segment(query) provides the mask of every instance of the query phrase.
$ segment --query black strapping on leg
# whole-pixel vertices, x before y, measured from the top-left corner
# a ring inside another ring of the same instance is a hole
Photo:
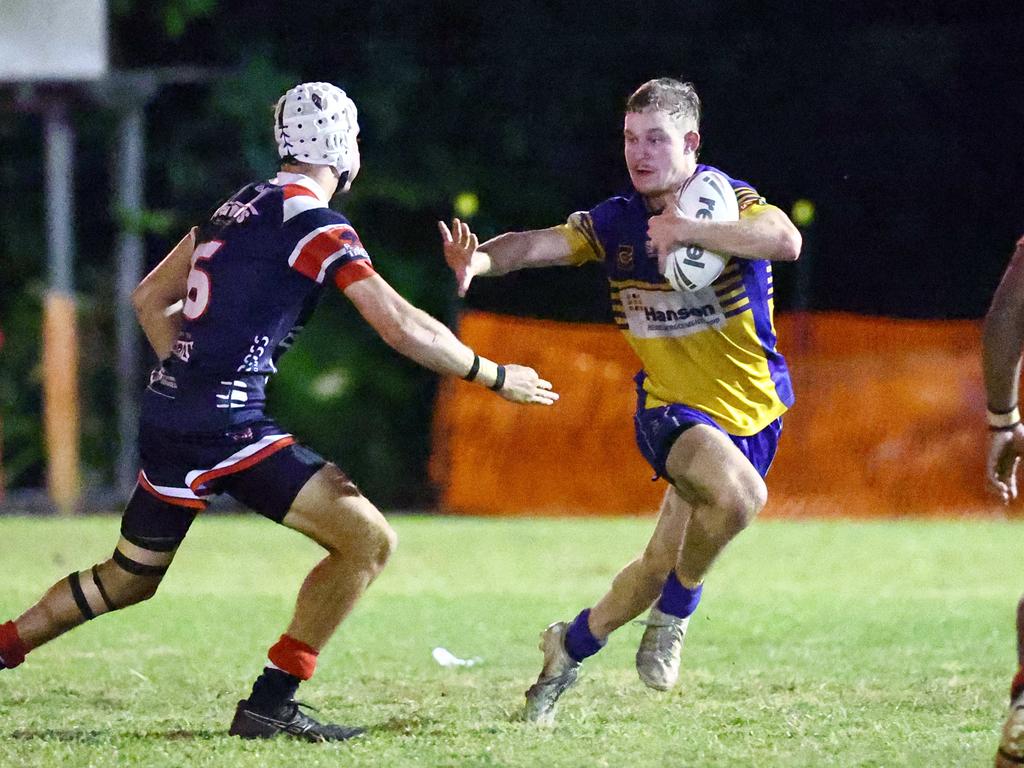
[[[94,565],[91,571],[93,580],[106,606],[108,611],[113,611],[117,610],[117,607],[110,598],[100,578],[98,571],[98,566]]]
[[[195,517],[196,510],[168,503],[155,497],[141,487],[137,487],[126,507],[121,526],[121,535],[131,543],[141,548],[156,552],[172,552],[180,545]]]
[[[75,572],[66,577],[68,581],[74,601],[86,620],[90,620],[95,618],[95,614],[89,605],[81,587],[79,573]]]
[[[134,575],[141,576],[162,576],[168,571],[168,566],[156,566],[139,563],[125,556],[119,549],[115,549],[112,558],[116,564],[126,571]]]

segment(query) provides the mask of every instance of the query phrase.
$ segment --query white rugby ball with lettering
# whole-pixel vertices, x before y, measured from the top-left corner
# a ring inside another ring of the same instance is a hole
[[[679,206],[685,217],[718,221],[739,221],[739,211],[737,199],[728,178],[716,171],[706,170],[696,173],[687,180],[679,194]],[[668,254],[665,261],[664,275],[673,288],[679,291],[697,291],[710,285],[722,272],[729,258],[707,250],[698,245],[680,246]]]

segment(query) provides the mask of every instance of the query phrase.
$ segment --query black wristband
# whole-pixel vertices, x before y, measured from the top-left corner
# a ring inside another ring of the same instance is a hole
[[[479,371],[480,365],[480,358],[478,354],[474,354],[473,362],[469,371],[463,378],[467,381],[471,382],[474,381]]]
[[[498,363],[496,377],[494,384],[490,386],[490,389],[497,392],[503,388],[505,381],[506,371],[505,366]]]

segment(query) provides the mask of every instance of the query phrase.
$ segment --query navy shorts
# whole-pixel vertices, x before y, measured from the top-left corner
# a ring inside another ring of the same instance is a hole
[[[277,522],[282,520],[301,488],[327,462],[316,453],[298,444],[293,437],[270,419],[262,419],[215,433],[179,433],[148,425],[141,426],[139,438],[140,461],[139,488],[166,504],[197,510],[205,508],[208,495],[226,493],[261,514]]]
[[[750,462],[762,478],[766,476],[777,451],[778,442],[782,427],[782,418],[777,419],[756,434],[744,437],[728,434],[713,418],[698,410],[681,404],[673,403],[659,407],[647,408],[647,394],[642,385],[645,374],[641,373],[636,376],[637,388],[637,405],[634,419],[636,439],[639,449],[656,473],[654,478],[667,477],[666,462],[673,444],[680,434],[690,427],[700,424],[709,426],[727,435]]]

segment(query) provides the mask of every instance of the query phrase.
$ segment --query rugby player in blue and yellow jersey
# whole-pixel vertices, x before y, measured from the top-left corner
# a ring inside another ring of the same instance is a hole
[[[681,187],[698,169],[700,102],[692,85],[666,78],[646,82],[628,98],[624,122],[625,160],[634,190],[629,195],[610,198],[589,211],[571,214],[567,223],[547,229],[503,234],[481,245],[464,222],[439,223],[447,259],[463,295],[474,277],[503,274],[517,269],[601,262],[606,270],[615,320],[644,366],[637,376],[636,439],[656,474],[669,482],[653,535],[644,551],[616,575],[608,593],[570,622],[555,622],[542,633],[543,668],[537,682],[527,691],[526,720],[552,723],[558,697],[575,682],[580,662],[602,648],[611,632],[651,607],[635,662],[642,681],[662,691],[676,684],[685,630],[700,598],[704,577],[717,555],[758,513],[767,500],[764,478],[775,454],[783,415],[794,399],[786,364],[776,348],[771,261],[795,261],[801,246],[800,233],[781,210],[769,204],[746,182],[731,181],[741,214],[737,222],[686,219],[676,205]],[[709,287],[695,292],[674,291],[662,274],[664,255],[684,243],[731,256],[723,272]]]
[[[249,183],[216,209],[209,220],[188,234],[140,284],[132,296],[141,324],[160,360],[144,396],[139,439],[141,462],[138,484],[123,514],[120,538],[110,559],[61,580],[17,619],[0,624],[0,670],[18,667],[30,651],[97,616],[149,599],[156,591],[196,515],[213,494],[227,493],[262,515],[318,542],[328,553],[310,572],[300,588],[290,625],[268,652],[268,661],[248,697],[238,703],[229,733],[245,738],[268,738],[282,733],[310,741],[337,741],[362,733],[362,729],[316,722],[293,699],[300,682],[313,676],[319,652],[390,557],[397,538],[384,517],[339,468],[301,445],[266,414],[263,391],[328,284],[341,291],[389,346],[429,369],[480,383],[513,403],[551,404],[558,398],[531,368],[513,365],[503,366],[477,356],[438,321],[408,303],[377,273],[350,222],[327,204],[336,191],[347,191],[360,169],[356,107],[343,91],[328,83],[305,83],[289,90],[277,103],[274,126],[282,168],[272,180]],[[203,653],[201,637],[192,652]]]

